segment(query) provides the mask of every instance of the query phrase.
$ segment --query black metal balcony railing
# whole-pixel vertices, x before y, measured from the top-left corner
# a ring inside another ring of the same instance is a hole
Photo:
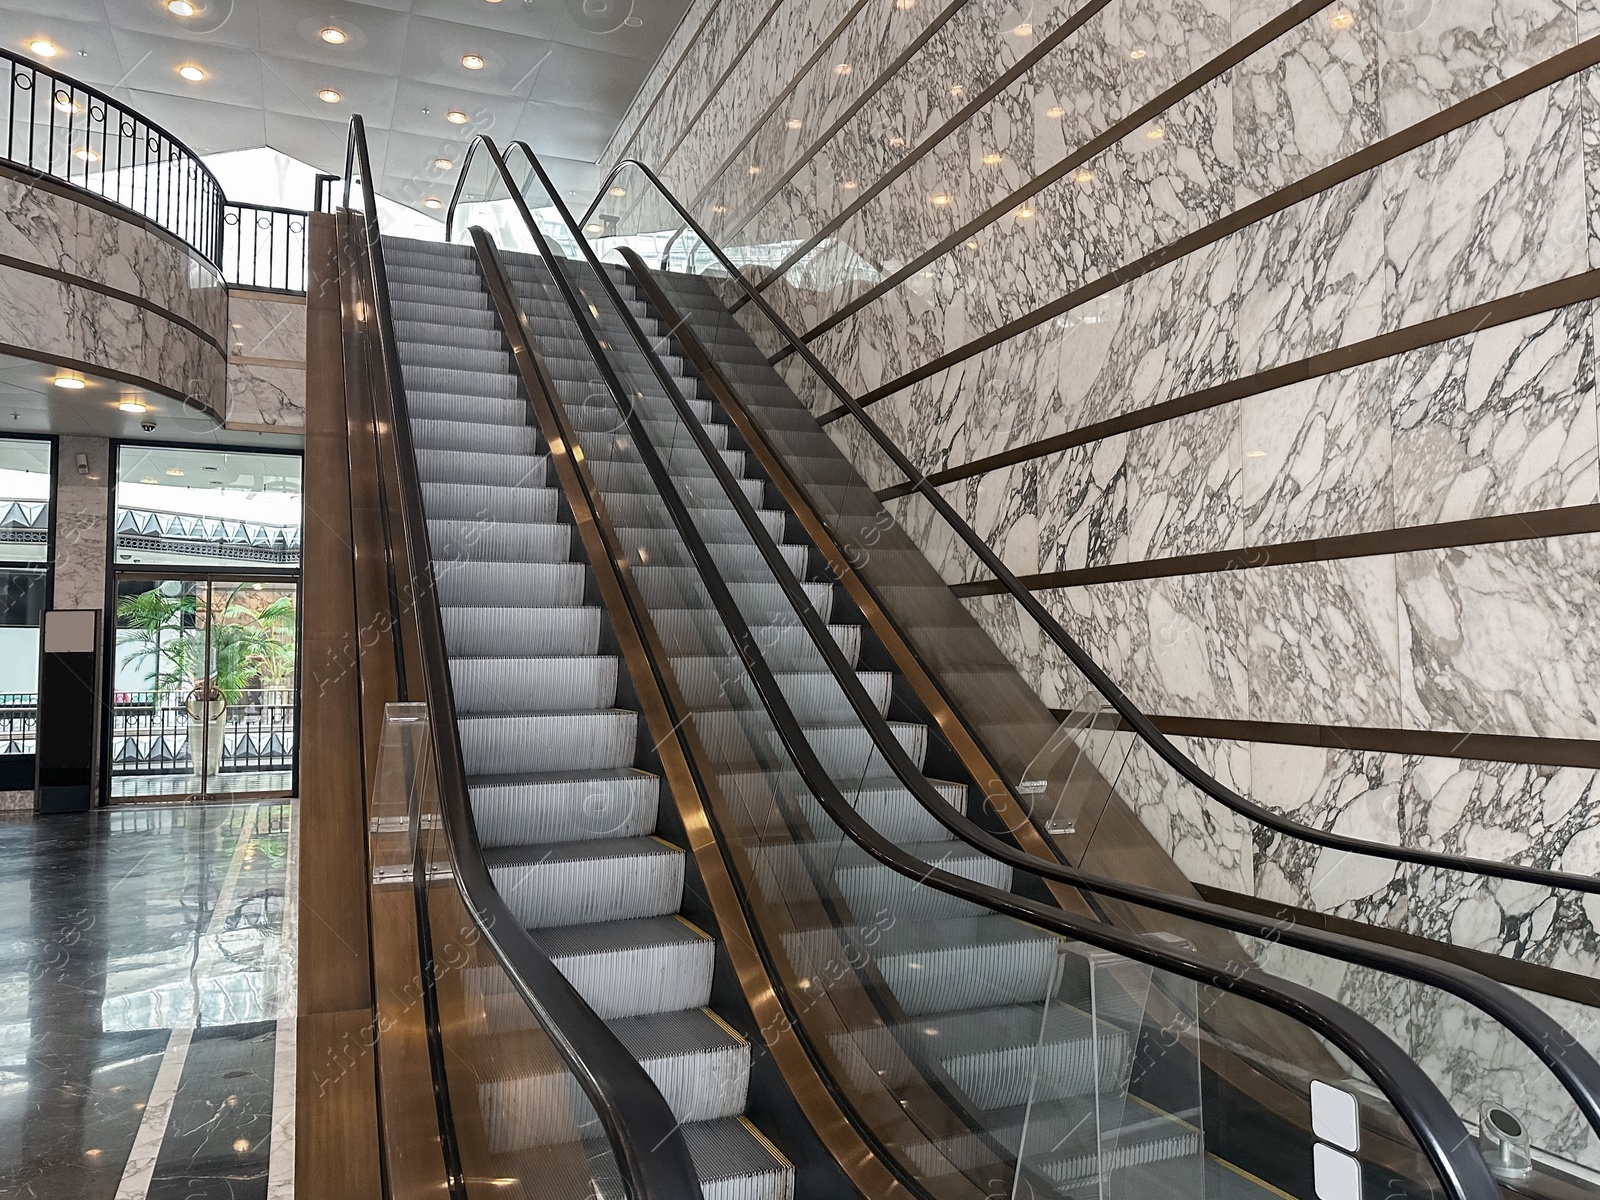
[[[37,695],[30,693],[0,694],[0,754],[34,754],[36,747],[37,723]]]
[[[152,693],[118,694],[113,710],[112,763],[116,774],[194,774],[195,757],[191,752],[192,719],[179,701]],[[220,766],[222,772],[285,770],[293,766],[296,739],[295,710],[292,694],[277,690],[248,692],[226,710]]]
[[[229,284],[291,292],[304,292],[306,212],[229,202],[216,178],[195,153],[161,127],[125,107],[104,93],[1,48],[0,59],[8,68],[3,155],[9,165],[80,188],[139,215],[181,239],[218,268]]]

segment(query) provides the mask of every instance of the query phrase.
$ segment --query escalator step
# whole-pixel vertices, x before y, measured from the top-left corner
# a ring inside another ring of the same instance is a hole
[[[451,654],[449,663],[457,714],[462,716],[505,712],[528,712],[610,708],[617,697],[618,661],[614,656],[506,657],[467,657]]]
[[[460,716],[458,726],[466,770],[472,775],[574,771],[618,768],[632,765],[637,751],[638,713],[625,709]]]
[[[715,958],[715,942],[703,932],[676,916],[535,929],[532,936],[595,1011],[606,1019],[699,1007],[709,1004]]]
[[[591,840],[526,847],[503,847],[485,852],[484,858],[497,887],[518,921],[530,929],[620,921],[675,913],[682,899],[684,864],[682,851],[654,837]]]
[[[493,605],[451,606],[447,600],[441,610],[446,644],[450,655],[516,654],[525,656],[571,654],[593,654],[597,649],[602,622],[600,609],[573,604],[554,607],[498,607]]]
[[[661,781],[658,776],[629,767],[606,772],[570,772],[472,777],[467,781],[480,842],[487,848],[610,838],[628,838],[648,835],[656,826]]]

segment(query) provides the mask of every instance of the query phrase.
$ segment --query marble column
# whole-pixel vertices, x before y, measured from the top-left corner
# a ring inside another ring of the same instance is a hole
[[[59,609],[102,609],[106,600],[108,493],[111,483],[110,445],[107,439],[64,435],[59,442],[56,502],[55,558],[52,607]],[[78,455],[86,455],[87,473],[80,471]]]

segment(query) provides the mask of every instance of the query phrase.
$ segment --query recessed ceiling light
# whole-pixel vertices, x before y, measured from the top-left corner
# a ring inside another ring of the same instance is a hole
[[[461,62],[464,67],[469,70],[481,70],[485,65],[485,60],[481,55],[470,53],[462,56]]]
[[[1095,177],[1092,171],[1085,169],[1077,172],[1074,177],[1076,182],[1081,184],[1085,184],[1093,182]]]
[[[88,384],[80,377],[69,375],[61,375],[52,379],[52,383],[57,387],[66,390],[84,390]]]
[[[182,469],[175,467],[170,467],[165,470],[165,475],[173,477],[182,477],[186,474]]]
[[[1045,115],[1051,119],[1060,119],[1064,116],[1065,112],[1064,108],[1060,106],[1052,106],[1046,110]]]
[[[159,480],[154,477],[143,477],[138,481],[142,484],[158,484]]]
[[[100,156],[95,150],[87,147],[82,147],[74,152],[74,157],[81,161],[88,162],[94,162],[99,160]]]
[[[940,193],[930,197],[930,203],[937,207],[942,207],[949,206],[952,202],[951,197],[947,194]]]
[[[430,209],[437,209],[443,207],[443,203],[438,197],[430,196],[423,201],[424,206]]]
[[[895,136],[891,136],[888,140],[888,145],[892,147],[899,147],[904,145],[905,141],[903,137],[897,135]]]
[[[169,12],[178,17],[189,17],[195,14],[195,6],[188,0],[167,0],[166,7]]]
[[[785,128],[792,130],[797,130],[803,127],[803,121],[798,118],[790,118],[785,121]]]
[[[845,190],[855,190],[858,186],[858,181],[852,179],[841,181],[839,186]]]
[[[433,160],[433,165],[435,169],[442,171],[447,171],[453,169],[453,163],[450,158],[440,157]]]
[[[1021,22],[1011,31],[1015,36],[1022,37],[1032,36],[1033,31],[1033,27],[1031,23],[1027,22]]]
[[[987,152],[982,157],[982,162],[986,165],[996,165],[1003,161],[1003,156],[998,152]]]
[[[205,71],[196,65],[188,64],[178,68],[178,74],[186,80],[193,82],[203,81],[206,77]]]
[[[319,98],[325,103],[334,104],[338,103],[342,100],[342,96],[340,92],[331,88],[323,88],[318,93]]]
[[[319,36],[326,44],[341,45],[348,41],[348,34],[340,28],[331,26],[320,29]]]
[[[949,89],[949,94],[955,97],[959,97],[965,94],[965,86],[960,84],[954,84]]]
[[[1162,140],[1165,136],[1165,130],[1160,127],[1153,127],[1146,132],[1147,139],[1154,140]]]
[[[584,227],[584,233],[592,235],[602,234],[604,229],[603,225],[596,223],[590,223]]]
[[[30,43],[29,48],[31,52],[41,57],[50,58],[57,56],[60,52],[59,48],[53,43],[45,39],[39,39]]]
[[[1354,24],[1355,18],[1353,13],[1342,5],[1329,18],[1329,26],[1338,32],[1349,28]]]
[[[979,243],[974,240],[968,240],[965,244],[968,249],[975,250],[979,249]]]
[[[854,67],[849,63],[839,63],[833,68],[835,75],[846,76],[852,73]]]
[[[727,210],[725,205],[717,204],[712,206],[711,212],[718,214],[724,214]]]
[[[450,123],[459,125],[467,123],[468,119],[468,115],[462,110],[454,109],[446,113],[446,120]]]
[[[619,186],[610,188],[608,194],[614,197],[621,197],[626,195],[626,190]]]
[[[1017,209],[1017,215],[1019,219],[1027,220],[1032,218],[1036,215],[1035,210],[1031,207],[1025,206]]]
[[[895,4],[896,8],[902,11],[908,11],[914,8],[916,0],[895,0]]]
[[[758,175],[761,170],[760,165],[752,164],[747,167],[747,173],[752,176]]]
[[[1142,48],[1136,48],[1130,51],[1130,58],[1134,60],[1141,60],[1147,57],[1147,51]]]

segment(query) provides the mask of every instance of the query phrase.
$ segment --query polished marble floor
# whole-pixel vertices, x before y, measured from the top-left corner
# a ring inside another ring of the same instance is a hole
[[[80,1200],[285,1200],[292,1195],[296,883],[293,803],[275,800],[239,804],[113,808],[80,816],[0,816],[0,1196]]]

